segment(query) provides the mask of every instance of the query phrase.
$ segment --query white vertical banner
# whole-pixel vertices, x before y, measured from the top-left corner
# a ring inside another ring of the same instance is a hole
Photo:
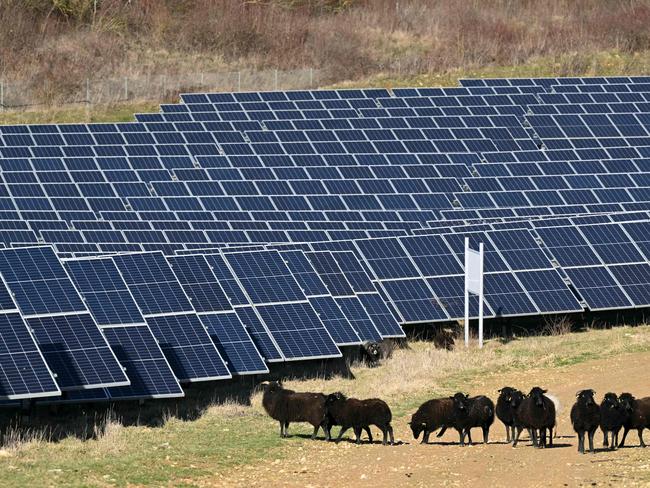
[[[469,326],[470,292],[479,296],[479,328],[478,332],[479,340],[479,347],[483,347],[483,284],[484,250],[484,245],[480,242],[478,251],[469,248],[469,238],[465,237],[465,315],[464,320],[465,346],[469,347]]]

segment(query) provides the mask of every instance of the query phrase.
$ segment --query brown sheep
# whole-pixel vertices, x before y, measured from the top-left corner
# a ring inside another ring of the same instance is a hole
[[[423,438],[421,443],[428,444],[430,434],[440,428],[444,428],[450,424],[453,406],[453,401],[449,398],[441,398],[439,399],[433,399],[423,403],[413,415],[409,424],[415,440],[419,438],[420,433],[424,432]]]
[[[367,428],[371,425],[375,425],[383,432],[383,445],[387,444],[388,438],[390,435],[390,444],[394,445],[393,429],[390,424],[392,419],[392,414],[387,404],[383,401],[379,399],[370,399],[362,400],[346,397],[342,393],[338,392],[328,396],[325,403],[328,420],[332,425],[341,425],[341,429],[336,441],[339,442],[344,432],[350,428],[354,429],[357,444],[361,443],[361,430]]]
[[[623,425],[624,431],[619,447],[623,447],[629,430],[633,429],[637,430],[641,447],[646,447],[642,436],[644,428],[650,428],[650,397],[636,399],[631,393],[622,393],[619,398],[626,412],[626,419]]]
[[[319,393],[300,393],[292,390],[284,389],[280,382],[271,381],[265,384],[262,404],[266,412],[274,419],[280,422],[280,437],[288,437],[288,428],[291,422],[306,422],[311,424],[314,429],[311,439],[315,439],[320,428],[322,427],[327,440],[330,440],[330,430],[326,416],[325,403],[326,395]]]

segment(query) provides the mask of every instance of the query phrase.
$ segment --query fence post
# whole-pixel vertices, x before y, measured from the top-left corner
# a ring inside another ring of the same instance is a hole
[[[314,85],[314,71],[313,67],[310,67],[310,82],[309,87],[313,89]]]
[[[202,88],[204,85],[204,74],[202,71],[200,74],[200,84]]]
[[[165,97],[166,89],[166,75],[162,75],[161,80],[162,95],[163,99]]]
[[[4,112],[4,80],[0,80],[0,112]]]
[[[86,78],[86,102],[89,106],[91,104],[90,95],[90,83],[89,78]]]
[[[279,90],[278,89],[278,69],[275,69],[274,74],[274,81],[275,91]]]
[[[238,71],[238,90],[236,91],[241,91],[241,71]]]
[[[125,76],[124,81],[124,97],[125,101],[128,101],[128,77]]]

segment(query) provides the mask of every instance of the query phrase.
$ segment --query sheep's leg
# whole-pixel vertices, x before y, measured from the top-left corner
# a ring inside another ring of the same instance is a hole
[[[589,449],[591,453],[594,453],[594,440],[595,430],[593,430],[589,432]]]
[[[546,430],[546,428],[542,428],[541,430],[540,428],[540,434],[539,445],[541,448],[545,448],[547,443]]]
[[[361,434],[362,430],[361,427],[354,427],[353,429],[356,437],[355,442],[357,444],[361,444]]]
[[[464,440],[465,435],[463,429],[457,429],[459,436],[459,442],[460,446],[464,446],[465,445]]]
[[[510,430],[510,426],[506,425],[506,442],[509,443],[511,442]]]
[[[369,443],[372,444],[373,442],[373,438],[371,430],[369,426],[367,426],[363,428],[367,434],[369,439]]]
[[[425,430],[424,433],[423,438],[421,443],[424,444],[428,444],[429,442],[429,437],[431,432],[427,430]]]
[[[612,433],[612,441],[610,447],[610,449],[614,450],[617,449],[618,443],[618,436],[620,429],[621,428],[613,430]]]
[[[345,426],[341,426],[341,428],[339,432],[339,434],[336,440],[337,443],[340,442],[341,438],[345,431],[347,431],[349,427]]]
[[[390,439],[390,444],[391,446],[394,445],[394,435],[392,426],[389,423],[387,427]]]
[[[473,445],[473,442],[471,436],[471,429],[469,428],[467,428],[466,431],[467,436],[469,445]]]
[[[625,442],[626,437],[629,431],[629,428],[627,427],[624,428],[623,436],[618,447],[623,447]]]
[[[488,444],[489,432],[489,426],[483,426],[482,428],[483,434],[483,438],[484,444]]]
[[[290,424],[288,421],[285,421],[284,430],[284,437],[289,437],[288,429]]]
[[[537,448],[538,447],[537,434],[537,429],[531,429],[532,439],[533,447]]]
[[[582,454],[584,454],[584,441],[585,433],[584,431],[580,431],[579,433],[578,431],[578,452]]]
[[[382,444],[384,446],[386,446],[388,441],[388,430],[386,426],[382,426],[381,429],[383,435]]]
[[[603,434],[603,446],[605,447],[609,447],[608,435],[608,431],[604,429]],[[612,432],[612,441],[614,441],[614,435]]]
[[[285,435],[284,434],[284,422],[282,421],[279,422],[280,426],[280,435],[282,439]]]
[[[643,432],[643,428],[639,428],[638,430],[638,434],[640,443],[640,447],[641,447],[645,448],[646,446],[645,444],[642,436]]]
[[[444,424],[439,432],[438,431],[437,437],[439,438],[443,436],[447,429],[447,426],[445,425]]]
[[[319,432],[320,427],[321,426],[317,425],[315,427],[314,425],[313,435],[312,433],[311,439],[314,440],[317,438],[318,430]]]
[[[523,430],[523,428],[521,427],[517,427],[516,430],[516,435],[513,439],[513,447],[516,447],[519,440],[519,438]]]

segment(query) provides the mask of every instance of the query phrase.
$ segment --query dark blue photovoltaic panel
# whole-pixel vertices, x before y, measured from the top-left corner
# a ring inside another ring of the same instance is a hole
[[[381,284],[400,315],[402,316],[404,322],[424,322],[442,320],[446,320],[449,318],[437,302],[436,298],[423,279],[407,279],[405,280],[382,281]]]
[[[225,359],[230,370],[234,374],[259,374],[268,372],[268,368],[249,334],[236,313],[233,311],[225,313],[199,315],[199,318],[210,334],[220,352]]]
[[[455,255],[449,248],[440,235],[427,235],[426,236],[406,237],[400,239],[402,244],[418,267],[424,276],[438,276],[462,274],[464,272],[461,264]]]
[[[561,266],[565,267],[576,266],[597,265],[602,263],[588,243],[576,227],[549,227],[547,228],[538,228],[536,231],[542,240],[545,246]]]
[[[0,272],[13,295],[23,315],[32,315],[82,311],[86,309],[66,272],[51,247],[39,247],[12,249],[5,249],[0,252]],[[0,305],[5,309],[14,307],[9,305],[6,297],[0,296]]]
[[[350,251],[338,251],[330,253],[345,276],[355,293],[372,292],[376,292],[376,289],[370,277],[356,255]]]
[[[241,287],[237,282],[221,255],[215,254],[206,254],[205,258],[208,262],[221,287],[232,305],[247,305],[250,303]]]
[[[464,319],[464,282],[465,278],[464,275],[437,277],[427,279],[427,282],[438,298],[438,302],[452,319]],[[469,294],[470,303],[469,312],[471,318],[478,317],[479,300],[477,295]],[[484,300],[484,317],[489,317],[494,315],[487,303]]]
[[[478,251],[480,242],[484,243],[484,265],[486,273],[491,272],[508,271],[509,267],[494,248],[485,233],[478,232],[476,233],[469,233],[447,234],[442,235],[443,238],[457,255],[458,259],[464,263],[465,237],[469,237],[470,243],[470,248]]]
[[[571,268],[564,269],[567,275],[586,303],[591,310],[597,310],[617,308],[630,308],[632,304],[619,285],[605,267]]]
[[[494,232],[489,232],[488,235],[494,244],[495,248],[499,251],[512,270],[546,269],[552,267],[551,263],[532,236],[529,231],[525,230],[510,230]]]
[[[537,313],[537,310],[513,275],[509,273],[493,273],[484,275],[484,289],[486,301],[489,303],[496,316],[520,315]]]
[[[363,341],[379,341],[383,338],[375,326],[371,318],[357,296],[350,296],[348,297],[337,297],[334,299],[358,336]]]
[[[126,368],[127,376],[131,382],[131,386],[111,388],[108,389],[110,397],[115,399],[183,397],[184,393],[172,371],[160,348],[148,326],[144,324],[135,326],[121,327],[105,327],[103,332],[113,351],[122,365]]]
[[[134,298],[144,315],[181,312],[188,312],[194,310],[164,257],[161,253],[140,253],[132,254],[117,255],[112,258],[116,264]]]
[[[225,253],[224,255],[238,280],[254,304],[287,302],[305,300],[305,296],[295,279],[277,251],[255,251],[251,252]]]
[[[638,263],[646,261],[619,224],[600,224],[598,225],[591,225],[579,226],[580,230],[599,255],[605,264]]]
[[[55,396],[60,395],[60,391],[44,359],[21,316],[18,312],[0,314],[0,362],[0,400]]]
[[[286,360],[324,357],[340,357],[341,353],[322,323],[309,303],[289,303],[277,305],[267,305],[257,306],[256,309],[282,351]]]
[[[330,293],[310,262],[302,251],[280,251],[281,256],[285,261],[289,269],[307,297],[329,295]]]
[[[634,264],[610,266],[609,270],[620,284],[627,294],[632,300],[635,306],[646,306],[650,305],[650,265],[646,263],[641,264]]]
[[[72,260],[64,261],[64,265],[77,288],[83,297],[98,325],[102,326],[139,323],[144,323],[144,319],[117,269],[114,262],[110,259],[94,259],[90,260]]]
[[[204,256],[198,255],[185,255],[181,256],[168,257],[167,259],[176,277],[189,297],[194,308],[198,313],[205,312],[227,311],[233,309],[229,301]]]
[[[251,306],[239,307],[235,308],[235,312],[240,320],[249,332],[255,345],[265,359],[270,362],[282,360],[283,357],[274,341],[272,339],[270,334]]]
[[[123,386],[128,385],[129,381],[96,324],[89,313],[66,315],[33,317],[27,319],[28,326],[32,328],[37,342],[49,367],[56,375],[56,379],[61,390],[99,387],[104,386]]]
[[[309,260],[320,278],[324,282],[332,296],[349,296],[354,295],[354,291],[338,264],[334,258],[331,252],[323,251],[317,252],[306,252],[305,255]]]
[[[402,247],[398,239],[387,238],[389,239],[376,239],[359,240],[355,243],[378,280],[405,278],[413,278],[422,276],[412,263],[407,253]]]
[[[151,329],[177,378],[181,381],[190,381],[231,378],[231,374],[228,369],[203,325],[194,313],[166,315],[151,316],[147,317],[147,323]]]
[[[516,273],[517,277],[542,313],[578,312],[583,310],[576,298],[566,285],[557,271],[553,269],[548,270],[530,271]]]
[[[650,260],[650,222],[646,221],[642,222],[627,222],[620,224],[631,237],[634,242],[641,250],[645,256],[646,260]]]
[[[331,296],[315,296],[308,298],[308,300],[325,326],[335,343],[340,346],[345,345],[353,345],[360,344],[361,340],[350,322]]]
[[[359,299],[371,318],[376,328],[384,338],[389,337],[406,337],[404,332],[392,315],[385,302],[377,292],[371,293],[362,293],[358,295]]]

